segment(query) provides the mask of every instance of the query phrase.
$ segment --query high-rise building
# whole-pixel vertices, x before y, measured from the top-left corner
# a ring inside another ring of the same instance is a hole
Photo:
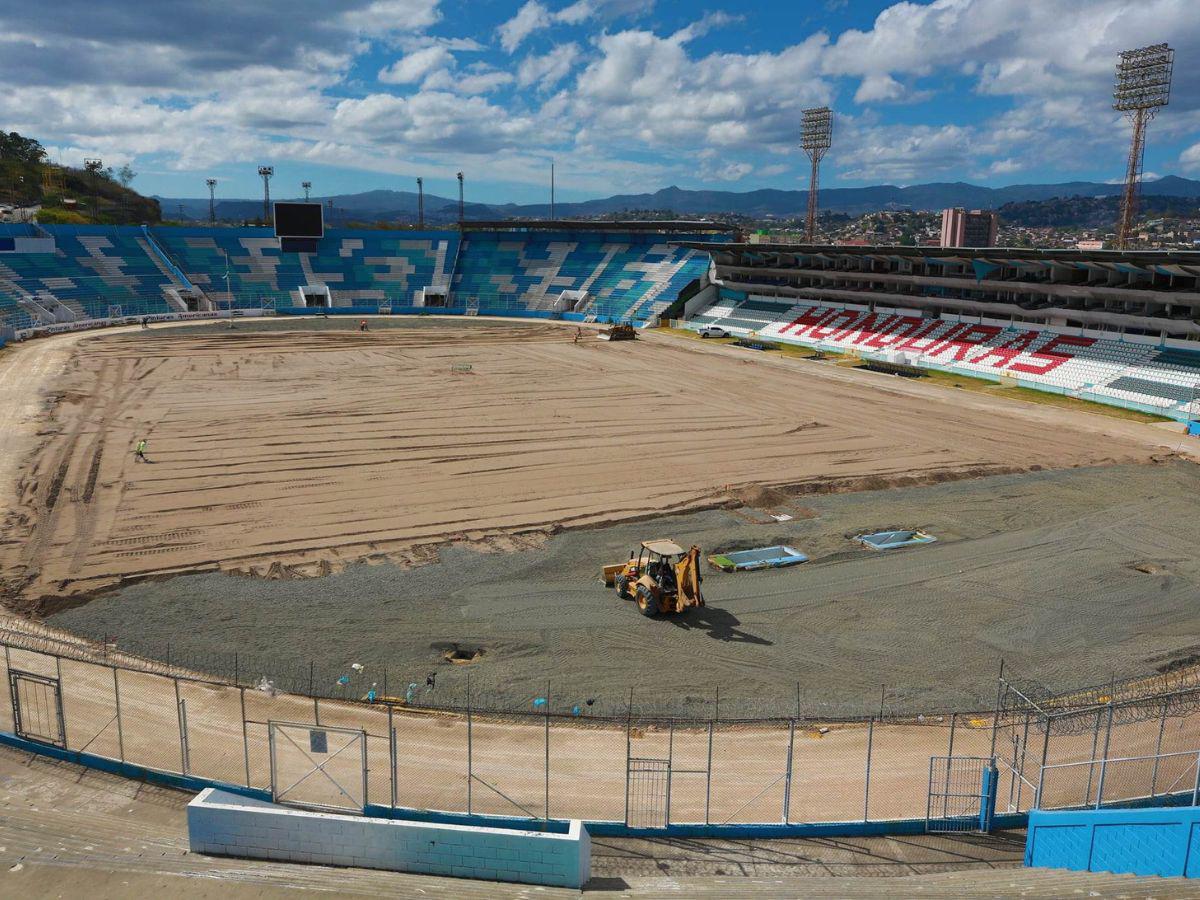
[[[999,225],[999,218],[996,212],[981,210],[966,210],[962,208],[943,209],[940,245],[944,247],[990,247],[995,246]]]

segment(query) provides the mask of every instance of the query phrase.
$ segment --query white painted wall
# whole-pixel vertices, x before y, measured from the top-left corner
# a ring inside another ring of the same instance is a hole
[[[568,834],[407,821],[305,811],[254,800],[209,788],[201,792],[188,806],[189,849],[205,854],[389,870],[500,881],[579,888],[590,878],[590,839],[580,820],[571,821]]]

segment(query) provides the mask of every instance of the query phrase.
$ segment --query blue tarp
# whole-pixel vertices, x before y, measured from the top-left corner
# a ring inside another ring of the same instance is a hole
[[[870,549],[883,550],[935,542],[936,538],[923,532],[917,531],[889,531],[872,534],[860,535],[855,539]]]
[[[709,562],[715,566],[726,571],[749,571],[757,569],[789,566],[807,561],[808,557],[793,548],[785,546],[772,546],[709,556]]]

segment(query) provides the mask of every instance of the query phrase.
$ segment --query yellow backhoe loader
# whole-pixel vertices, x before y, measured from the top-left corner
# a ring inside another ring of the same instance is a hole
[[[693,606],[703,606],[704,602],[701,592],[700,549],[694,545],[687,551],[672,540],[661,539],[642,542],[640,551],[631,551],[628,562],[603,566],[602,574],[604,583],[615,588],[621,599],[636,600],[639,610],[648,617],[661,613],[673,614],[680,613]]]

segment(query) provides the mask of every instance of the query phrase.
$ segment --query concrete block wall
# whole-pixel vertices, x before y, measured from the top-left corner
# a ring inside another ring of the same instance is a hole
[[[1200,807],[1163,807],[1157,808],[1062,811],[1030,811],[1024,864],[1031,866],[1088,871],[1196,878],[1200,877]]]
[[[572,821],[566,834],[527,830],[430,823],[302,811],[207,788],[188,807],[189,840],[191,851],[216,855],[380,869],[489,880],[579,888],[588,880],[590,871],[590,839],[581,821]]]

